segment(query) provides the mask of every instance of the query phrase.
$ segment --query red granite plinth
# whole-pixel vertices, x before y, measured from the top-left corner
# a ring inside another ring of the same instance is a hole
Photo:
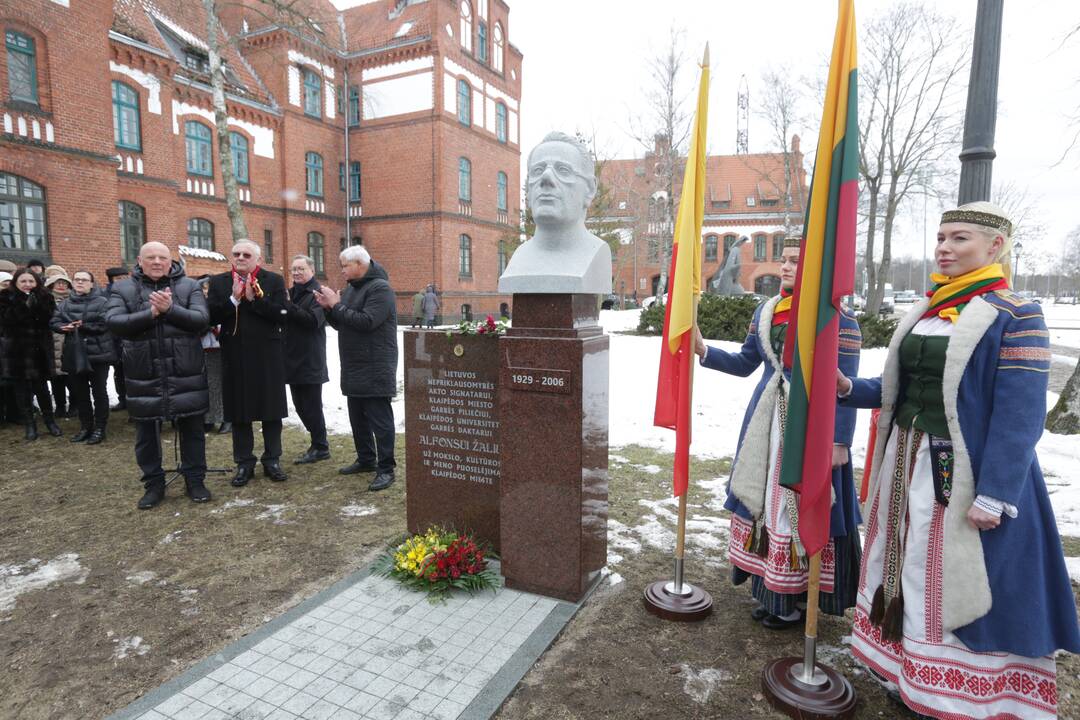
[[[496,391],[499,371],[498,341],[495,337],[454,335],[449,338],[444,331],[405,330],[404,337],[406,438],[406,495],[407,527],[410,533],[419,533],[436,524],[453,530],[473,532],[477,539],[500,550],[500,457]]]
[[[503,574],[509,587],[572,601],[579,601],[598,579],[607,556],[608,472],[608,339],[596,323],[596,296],[554,295],[514,295],[514,328],[499,340],[500,377],[498,394],[501,460],[500,512]]]

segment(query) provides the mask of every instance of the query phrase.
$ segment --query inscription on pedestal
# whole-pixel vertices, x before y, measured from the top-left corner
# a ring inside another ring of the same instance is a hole
[[[497,389],[499,376],[497,342],[494,338],[447,336],[442,333],[407,331],[405,335],[405,360],[407,524],[410,532],[420,532],[433,525],[474,532],[478,538],[499,547],[499,488],[500,482],[499,425],[497,414]]]
[[[571,372],[566,370],[511,367],[502,369],[502,382],[505,387],[515,390],[569,394],[571,390],[573,378]]]

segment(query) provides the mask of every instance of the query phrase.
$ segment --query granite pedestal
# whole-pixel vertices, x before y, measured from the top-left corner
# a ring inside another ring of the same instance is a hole
[[[606,562],[608,500],[608,399],[609,341],[598,324],[597,301],[595,295],[514,294],[514,327],[499,340],[500,374],[498,396],[501,459],[500,516],[503,572],[508,587],[572,601],[580,600],[598,578]]]
[[[408,330],[404,332],[406,440],[406,496],[407,526],[410,533],[419,533],[434,525],[473,533],[477,539],[500,550],[499,492],[500,478],[499,427],[495,396],[499,370],[498,339],[494,337],[454,335],[448,337],[445,332]]]

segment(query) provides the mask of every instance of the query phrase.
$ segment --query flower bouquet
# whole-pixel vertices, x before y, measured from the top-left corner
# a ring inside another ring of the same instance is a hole
[[[488,315],[484,321],[475,322],[464,320],[454,329],[447,331],[447,336],[451,338],[454,334],[467,335],[481,335],[498,336],[504,334],[509,327],[507,322],[503,319],[496,321],[493,315]]]
[[[434,527],[421,534],[411,536],[388,552],[376,562],[375,571],[382,576],[395,578],[410,589],[427,592],[433,602],[444,600],[451,591],[458,589],[474,592],[487,589],[496,590],[500,585],[499,576],[487,567],[485,552],[472,536]]]

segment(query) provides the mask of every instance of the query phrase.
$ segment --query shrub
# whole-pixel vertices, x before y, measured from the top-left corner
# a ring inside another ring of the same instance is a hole
[[[857,319],[862,335],[862,348],[867,349],[872,348],[887,347],[898,325],[899,319],[880,316],[862,314]]]
[[[711,294],[703,294],[699,302],[698,311],[698,325],[704,337],[708,339],[740,342],[744,340],[758,302],[754,295],[730,296],[722,296]],[[662,334],[666,308],[657,302],[649,308],[642,311],[639,322],[638,334]]]

